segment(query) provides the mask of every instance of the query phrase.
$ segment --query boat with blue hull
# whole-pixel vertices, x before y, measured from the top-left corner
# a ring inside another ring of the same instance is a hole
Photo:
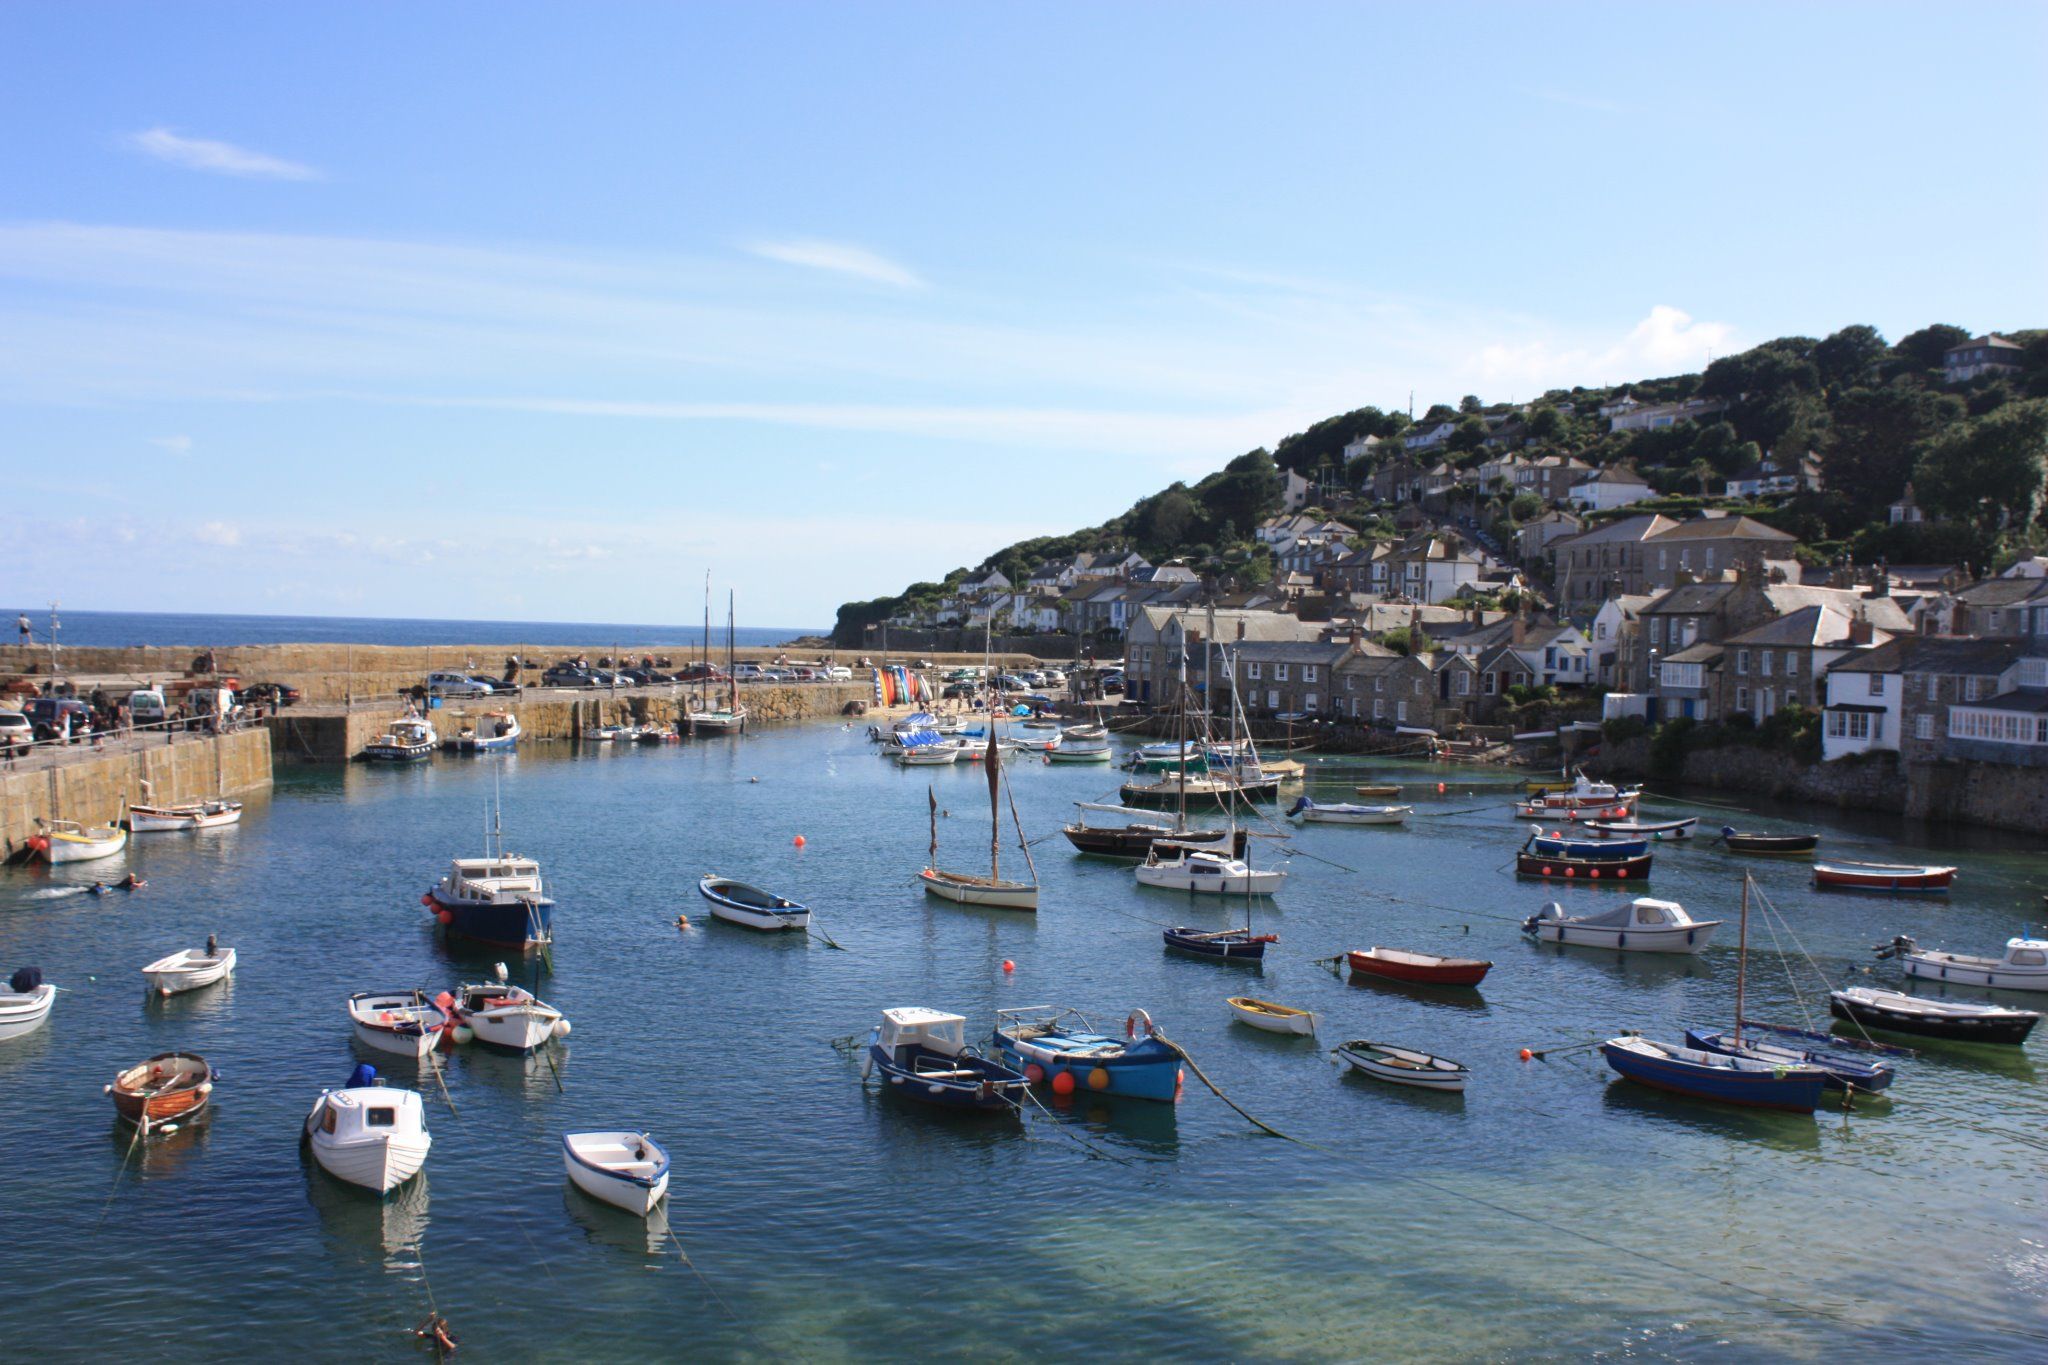
[[[1181,1056],[1178,1049],[1156,1036],[1149,1015],[1141,1009],[1131,1011],[1122,1038],[1100,1032],[1077,1010],[1050,1006],[998,1010],[992,1041],[1006,1061],[1021,1068],[1028,1080],[1055,1083],[1060,1075],[1070,1075],[1076,1090],[1174,1103],[1182,1085]]]
[[[1644,857],[1649,851],[1650,840],[1646,837],[1627,839],[1596,838],[1588,839],[1568,837],[1559,832],[1546,834],[1537,826],[1532,826],[1532,832],[1524,847],[1524,853],[1550,858],[1597,862],[1618,862]]]
[[[1826,1084],[1826,1073],[1818,1066],[1788,1065],[1659,1042],[1635,1035],[1626,1035],[1603,1042],[1601,1050],[1611,1068],[1624,1078],[1654,1088],[1691,1097],[1740,1106],[1810,1113],[1817,1107]]]
[[[1743,1057],[1774,1064],[1820,1068],[1827,1089],[1875,1092],[1889,1088],[1896,1076],[1894,1068],[1884,1060],[1858,1058],[1831,1051],[1804,1048],[1754,1036],[1739,1036],[1733,1032],[1688,1029],[1685,1036],[1688,1046],[1706,1052]],[[1792,1031],[1798,1038],[1818,1042],[1841,1042],[1823,1035]],[[1744,1028],[1773,1027],[1747,1023]]]
[[[487,830],[485,857],[452,859],[450,872],[422,896],[422,903],[450,935],[521,950],[550,943],[554,902],[547,896],[537,860],[504,852],[501,826]]]
[[[913,1101],[941,1108],[976,1111],[1015,1110],[1024,1098],[1028,1083],[1025,1075],[981,1054],[964,1042],[965,1017],[922,1007],[886,1009],[871,1035],[862,1068],[863,1081],[880,1076],[882,1091]]]

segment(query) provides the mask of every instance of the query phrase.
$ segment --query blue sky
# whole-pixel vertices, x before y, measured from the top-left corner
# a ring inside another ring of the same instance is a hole
[[[1870,322],[1893,336],[1937,320],[1977,329],[2048,324],[2046,7],[1057,4],[0,6],[0,503],[0,578],[15,599],[93,608],[558,619],[693,620],[705,567],[736,587],[754,624],[824,625],[835,605],[973,562],[1008,540],[1083,526],[1331,412],[1671,373],[1768,337]]]

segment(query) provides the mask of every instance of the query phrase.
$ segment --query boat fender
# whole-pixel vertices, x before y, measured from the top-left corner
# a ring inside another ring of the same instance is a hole
[[[422,894],[419,902],[424,906],[430,907],[434,904],[434,899],[431,891]]]
[[[1087,1077],[1087,1084],[1092,1090],[1099,1091],[1106,1090],[1110,1083],[1110,1075],[1105,1067],[1097,1066],[1090,1070]]]
[[[555,1037],[562,1038],[568,1037],[572,1030],[571,1022],[565,1018],[556,1021],[553,1031]]]

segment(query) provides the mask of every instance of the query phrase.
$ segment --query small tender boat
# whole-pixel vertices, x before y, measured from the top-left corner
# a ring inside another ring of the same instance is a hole
[[[1517,853],[1517,875],[1537,878],[1587,881],[1597,883],[1602,881],[1623,882],[1648,880],[1654,859],[1646,853],[1630,857],[1575,858],[1537,853],[1526,847]]]
[[[1890,864],[1848,861],[1830,861],[1814,863],[1814,884],[1817,889],[1856,890],[1896,893],[1944,894],[1949,891],[1958,869],[1954,866],[1919,864]]]
[[[1658,1042],[1632,1034],[1603,1042],[1601,1050],[1611,1068],[1625,1078],[1656,1089],[1736,1105],[1809,1113],[1817,1106],[1828,1077],[1820,1067],[1727,1054]]]
[[[872,1034],[861,1072],[864,1082],[879,1071],[885,1092],[934,1106],[979,1110],[1012,1109],[1022,1101],[1028,1082],[1024,1074],[983,1056],[964,1043],[964,1017],[927,1008],[909,1007],[884,1010]]]
[[[2023,1043],[2040,1019],[2039,1013],[1996,1005],[1917,997],[1896,991],[1869,987],[1851,987],[1830,992],[1830,1012],[1837,1018],[1870,1028],[1930,1038],[1982,1043],[2016,1045]]]
[[[1639,897],[1627,904],[1587,915],[1567,916],[1558,902],[1547,903],[1539,913],[1522,922],[1523,932],[1542,942],[1640,952],[1697,953],[1706,946],[1721,920],[1696,921],[1678,902]]]
[[[1353,1070],[1375,1079],[1421,1089],[1448,1092],[1463,1092],[1471,1075],[1469,1068],[1459,1063],[1423,1052],[1356,1039],[1333,1049],[1332,1056]]]
[[[228,801],[209,801],[175,806],[132,806],[128,807],[127,822],[130,833],[177,832],[225,826],[239,822],[243,809],[241,803]]]
[[[1391,797],[1399,795],[1401,789],[1398,784],[1387,783],[1385,784],[1362,784],[1354,786],[1354,794],[1367,797]]]
[[[1590,820],[1581,822],[1591,838],[1649,839],[1655,841],[1681,841],[1690,838],[1698,823],[1697,817],[1676,820],[1647,822],[1636,820]]]
[[[1317,1026],[1316,1016],[1311,1012],[1248,997],[1229,997],[1226,1002],[1237,1020],[1256,1028],[1275,1033],[1305,1036],[1313,1036]]]
[[[472,753],[500,751],[514,749],[523,732],[517,716],[510,712],[497,711],[484,713],[472,724],[464,727],[448,744],[451,749]]]
[[[423,1059],[439,1041],[449,1016],[417,990],[378,992],[359,992],[348,997],[347,1008],[355,1037],[366,1046],[382,1051]]]
[[[2008,940],[2002,958],[1922,950],[1911,936],[1898,936],[1879,956],[1898,956],[1908,977],[1951,983],[2019,991],[2048,991],[2048,939],[2015,937]]]
[[[562,1014],[524,989],[507,983],[504,964],[498,964],[496,982],[463,985],[451,996],[445,992],[434,1002],[459,1025],[468,1028],[479,1042],[522,1052],[532,1051],[558,1036],[567,1036],[571,1027]]]
[[[706,875],[699,882],[700,893],[711,902],[714,917],[752,929],[767,931],[786,930],[804,931],[810,923],[810,912],[805,906],[746,883],[732,879]]]
[[[1887,1062],[1875,1058],[1865,1059],[1834,1052],[1800,1048],[1758,1037],[1753,1032],[1738,1040],[1733,1032],[1692,1030],[1686,1032],[1687,1046],[1703,1051],[1738,1056],[1774,1065],[1815,1067],[1823,1071],[1826,1087],[1833,1089],[1852,1089],[1858,1092],[1875,1092],[1888,1088],[1895,1078],[1895,1069]]]
[[[185,1052],[165,1052],[120,1072],[113,1083],[104,1088],[122,1119],[141,1128],[144,1134],[169,1122],[197,1114],[207,1106],[216,1076],[203,1057]]]
[[[389,729],[364,747],[364,760],[376,762],[414,762],[431,758],[437,743],[434,728],[426,721],[415,716],[396,720]]]
[[[1271,895],[1281,890],[1288,873],[1275,869],[1252,870],[1246,862],[1218,850],[1185,844],[1176,839],[1157,839],[1143,862],[1133,870],[1138,883],[1163,889],[1222,895]]]
[[[55,820],[38,820],[39,831],[25,842],[30,854],[52,865],[97,860],[115,855],[125,847],[129,836],[127,830],[108,826],[85,826],[73,821]]]
[[[1287,813],[1290,818],[1305,822],[1356,825],[1386,825],[1404,823],[1414,808],[1406,805],[1364,805],[1349,803],[1319,804],[1303,795]]]
[[[1346,954],[1346,960],[1352,972],[1405,983],[1455,987],[1471,987],[1479,985],[1493,964],[1489,961],[1430,955],[1374,946],[1365,950],[1355,950]]]
[[[423,1166],[431,1146],[420,1096],[415,1091],[388,1087],[371,1066],[358,1064],[346,1088],[322,1091],[304,1122],[304,1136],[319,1167],[340,1180],[384,1194],[412,1178]]]
[[[1048,751],[1048,757],[1055,763],[1079,763],[1108,762],[1112,756],[1110,743],[1105,732],[1098,727],[1085,727],[1097,733],[1084,735],[1082,726],[1062,731],[1055,746]]]
[[[644,1133],[623,1131],[566,1133],[562,1141],[565,1168],[571,1183],[592,1197],[645,1218],[668,1193],[671,1160],[665,1150]]]
[[[1078,1011],[1051,1005],[998,1010],[992,1041],[1008,1062],[1021,1068],[1027,1081],[1056,1083],[1060,1075],[1070,1075],[1076,1088],[1104,1094],[1171,1102],[1178,1098],[1181,1082],[1181,1056],[1177,1048],[1157,1037],[1148,1013],[1135,1008],[1126,1019],[1123,1037],[1103,1034]]]
[[[1730,851],[1749,854],[1798,856],[1812,853],[1818,842],[1818,834],[1779,835],[1737,832],[1733,827],[1723,826],[1717,841]]]
[[[58,988],[43,981],[41,970],[35,967],[21,967],[12,974],[6,991],[0,991],[0,1042],[26,1035],[41,1027],[51,1013]]]
[[[582,740],[591,743],[607,743],[630,741],[633,732],[626,725],[605,723],[588,725],[582,730]]]
[[[1178,926],[1162,931],[1166,948],[1201,956],[1249,962],[1262,961],[1267,944],[1277,941],[1277,935],[1252,933],[1248,928],[1236,928],[1217,931],[1207,931],[1185,926]]]
[[[1646,837],[1623,840],[1597,837],[1582,839],[1568,837],[1559,830],[1547,834],[1538,826],[1532,826],[1532,833],[1522,848],[1524,852],[1538,857],[1578,861],[1615,862],[1641,858],[1648,853],[1649,841]]]
[[[232,974],[237,960],[236,949],[220,949],[213,939],[205,947],[182,950],[151,963],[141,970],[151,989],[165,996],[198,989],[217,983]]]
[[[942,738],[930,732],[926,732],[930,741],[913,745],[907,744],[894,754],[895,761],[902,766],[945,766],[955,764],[962,758],[964,750],[960,744]]]

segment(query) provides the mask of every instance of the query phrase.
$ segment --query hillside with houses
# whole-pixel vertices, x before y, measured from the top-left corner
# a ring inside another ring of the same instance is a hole
[[[2048,447],[2048,333],[1926,328],[1891,344],[1865,326],[1820,339],[1786,338],[1714,362],[1703,373],[1545,395],[1519,406],[1466,399],[1409,416],[1362,407],[1241,457],[1195,485],[1175,484],[1098,527],[1020,543],[897,596],[841,608],[836,643],[857,648],[951,634],[957,645],[997,635],[1050,657],[1124,658],[1130,707],[1170,705],[1185,644],[1206,640],[1197,669],[1230,670],[1252,713],[1372,731],[1426,729],[1445,736],[1599,721],[1615,742],[1652,735],[1655,760],[1669,771],[1690,751],[1726,742],[1762,743],[1818,762],[1884,753],[1906,762],[2048,763],[2048,549],[2040,516]]]

